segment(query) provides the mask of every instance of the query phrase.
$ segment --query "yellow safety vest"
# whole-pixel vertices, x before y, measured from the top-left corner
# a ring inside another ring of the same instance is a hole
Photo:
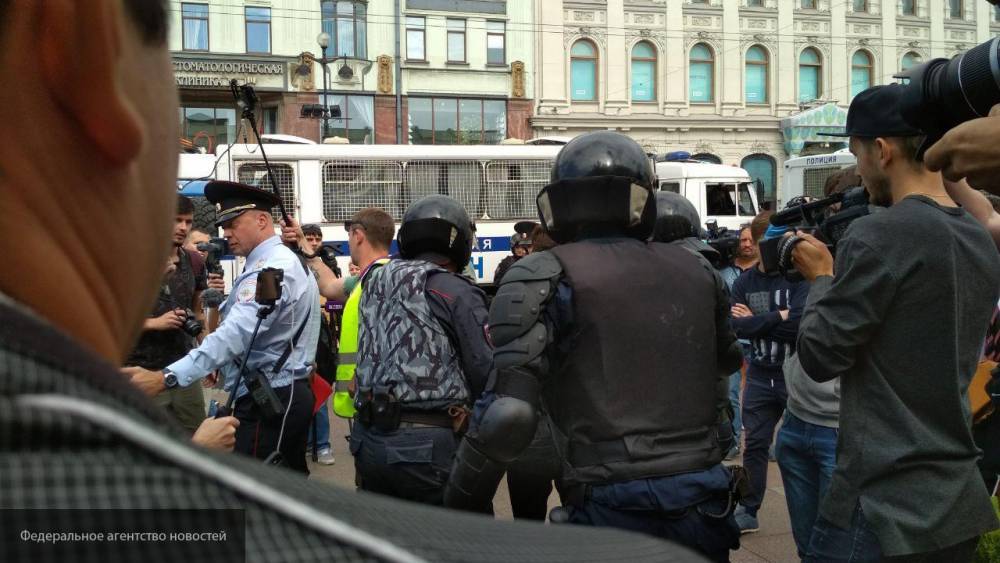
[[[333,400],[333,408],[336,415],[345,418],[353,418],[356,412],[353,399],[349,393],[349,386],[355,375],[357,360],[359,320],[359,308],[362,291],[362,279],[358,280],[347,300],[341,318],[341,328],[339,342],[339,360],[337,369]],[[389,259],[379,259],[368,270],[386,264]]]

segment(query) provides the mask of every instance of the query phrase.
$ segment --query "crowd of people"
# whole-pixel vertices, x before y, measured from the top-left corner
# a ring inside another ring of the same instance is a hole
[[[345,277],[323,248],[321,228],[271,216],[281,198],[269,191],[234,182],[212,181],[204,189],[224,238],[244,264],[217,308],[204,295],[227,287],[206,265],[212,232],[192,233],[193,207],[174,191],[176,94],[165,44],[168,16],[161,3],[131,1],[58,3],[0,0],[0,77],[18,79],[19,91],[0,90],[0,120],[19,130],[51,133],[0,146],[7,267],[0,288],[0,509],[239,509],[246,515],[244,544],[197,544],[198,554],[226,561],[246,554],[262,560],[539,560],[548,553],[579,561],[728,560],[743,534],[758,530],[771,447],[781,473],[798,556],[805,561],[972,561],[980,537],[999,527],[990,496],[997,491],[997,378],[974,379],[984,355],[995,360],[1000,339],[1000,215],[977,187],[991,187],[985,148],[969,140],[995,138],[997,116],[956,127],[921,158],[923,134],[898,115],[900,86],[876,86],[853,97],[845,130],[858,165],[830,179],[828,193],[863,184],[874,207],[852,223],[834,249],[807,231],[776,225],[764,213],[744,228],[731,257],[705,242],[698,216],[678,194],[657,194],[650,160],[635,140],[607,130],[574,137],[557,155],[550,183],[537,195],[539,222],[520,228],[492,299],[464,273],[475,244],[474,220],[457,200],[436,194],[413,201],[399,221],[378,207],[361,209],[346,224],[351,267]],[[334,463],[325,412],[348,419],[358,494],[305,480],[310,452],[321,463]],[[506,474],[517,520],[544,520],[553,484],[562,502],[547,526],[466,516],[461,511],[492,514],[494,495]],[[73,551],[83,561],[155,549],[160,559],[191,556],[191,545],[117,545],[110,542]],[[0,541],[0,560],[41,559],[37,543]],[[762,257],[776,242],[789,251],[794,272],[772,270]],[[52,516],[49,526],[109,525],[65,514]],[[220,385],[230,400],[206,405],[203,388]],[[68,169],[92,187],[86,195],[66,188]],[[41,64],[18,55],[29,43],[42,49]],[[190,515],[181,510],[155,524],[180,526]],[[85,93],[74,88],[81,67],[91,72]]]

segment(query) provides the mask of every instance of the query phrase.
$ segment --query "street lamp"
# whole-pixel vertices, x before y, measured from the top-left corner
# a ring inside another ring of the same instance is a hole
[[[317,37],[317,42],[322,52],[322,60],[320,61],[323,71],[323,132],[321,142],[325,139],[328,133],[329,106],[327,97],[328,91],[328,76],[326,52],[330,42],[330,34],[322,31]]]

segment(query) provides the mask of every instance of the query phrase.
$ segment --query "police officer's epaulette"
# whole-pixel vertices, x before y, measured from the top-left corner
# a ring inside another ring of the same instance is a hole
[[[548,280],[559,277],[563,271],[562,265],[553,253],[543,251],[530,254],[514,263],[503,276],[501,285],[517,282]]]

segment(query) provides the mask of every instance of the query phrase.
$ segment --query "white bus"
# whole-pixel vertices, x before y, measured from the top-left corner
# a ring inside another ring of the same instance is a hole
[[[379,206],[399,220],[410,202],[432,193],[452,196],[466,207],[477,226],[477,245],[471,261],[479,283],[492,283],[494,269],[509,252],[515,222],[538,219],[535,197],[549,181],[551,166],[562,145],[471,145],[467,146],[292,144],[267,144],[265,149],[287,210],[302,223],[320,224],[326,242],[337,243],[347,252],[345,224],[360,207]],[[701,163],[656,163],[657,172],[666,174],[667,179],[658,184],[690,198],[706,220],[714,218],[723,226],[733,228],[750,220],[757,210],[756,200],[747,173],[739,168]],[[195,177],[234,180],[271,189],[258,145],[217,146],[215,155],[181,155],[179,187]],[[342,257],[341,268],[347,272],[348,257]]]
[[[856,164],[856,157],[847,149],[842,149],[833,153],[800,157],[790,159],[785,162],[784,184],[781,193],[781,198],[778,202],[778,210],[782,209],[786,202],[797,196],[809,196],[817,198],[824,197],[823,189],[827,179],[839,170]]]

